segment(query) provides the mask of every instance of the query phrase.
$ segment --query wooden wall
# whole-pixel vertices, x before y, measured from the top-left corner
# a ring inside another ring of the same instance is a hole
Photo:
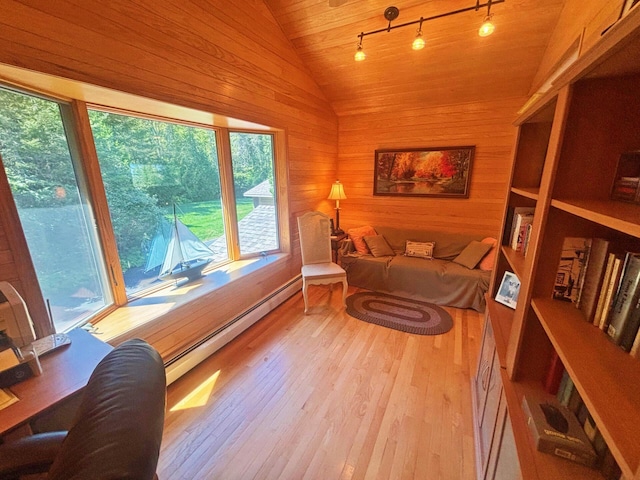
[[[290,224],[292,231],[293,256],[286,262],[281,262],[257,282],[235,283],[235,295],[224,294],[225,309],[213,309],[218,297],[212,294],[209,308],[186,312],[171,325],[163,325],[173,353],[177,345],[190,343],[205,330],[212,330],[222,321],[239,313],[299,273],[300,260],[295,218],[302,212],[319,208],[330,211],[326,197],[336,174],[337,140],[337,117],[262,0],[211,2],[178,2],[171,0],[115,0],[108,2],[93,0],[59,0],[51,2],[0,0],[0,62],[198,109],[283,129],[287,135],[287,165]],[[28,261],[11,251],[6,240],[19,225],[0,223],[0,277],[15,281],[24,288],[29,279],[16,277]],[[154,343],[164,345],[163,339],[155,331]]]
[[[608,1],[596,0],[566,0],[557,24],[532,84],[531,93],[535,92],[546,79],[555,69],[567,50],[577,38],[581,38],[581,54],[592,47],[601,37],[602,32],[609,26],[614,23],[619,16],[623,2],[623,0],[612,0]]]
[[[604,2],[597,0],[567,0],[550,40],[537,73],[528,90],[523,89],[520,97],[438,106],[419,105],[407,94],[403,103],[392,106],[380,99],[385,105],[371,111],[340,114],[339,127],[339,154],[338,177],[344,184],[348,199],[341,202],[341,226],[346,229],[365,224],[381,224],[411,227],[428,227],[441,230],[479,233],[493,236],[498,235],[516,132],[513,122],[530,94],[535,92],[557,65],[576,38],[581,37],[583,53],[597,42],[602,31],[616,19],[620,11],[622,1]],[[450,146],[457,145],[476,145],[476,152],[472,173],[469,199],[436,199],[413,197],[386,197],[373,195],[373,171],[374,153],[375,149]]]
[[[424,108],[412,104],[400,105],[390,111],[340,116],[338,175],[344,184],[348,199],[341,202],[341,225],[345,228],[367,224],[396,225],[403,227],[422,228],[497,236],[502,215],[507,183],[510,172],[510,161],[516,131],[513,125],[517,110],[525,102],[525,96],[521,98]],[[444,199],[438,198],[373,196],[373,176],[374,154],[375,149],[459,146],[475,145],[476,149],[471,174],[470,195],[468,199]]]

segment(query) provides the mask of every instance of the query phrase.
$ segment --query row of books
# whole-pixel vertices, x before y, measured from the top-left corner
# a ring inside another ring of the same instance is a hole
[[[571,446],[577,450],[571,450],[575,458],[565,457],[577,462],[599,469],[605,479],[616,480],[621,479],[621,471],[594,420],[587,408],[572,380],[562,363],[558,355],[554,350],[547,370],[547,374],[543,382],[544,391],[550,395],[555,395],[560,411],[564,412],[570,423],[575,423],[574,418],[584,432],[574,432],[575,440]]]
[[[582,427],[596,454],[596,459],[594,467],[599,469],[605,479],[610,480],[617,480],[621,478],[622,474],[621,470],[608,447],[595,421],[588,410],[572,380],[566,370],[564,369],[556,397],[559,403],[569,409],[575,416]]]
[[[526,255],[528,248],[531,235],[534,215],[534,209],[530,207],[516,207],[509,213],[512,214],[510,235],[508,241],[511,248],[516,251]]]
[[[574,303],[583,313],[587,321],[600,328],[615,343],[636,357],[640,356],[640,253],[621,252],[615,248],[614,244],[606,239],[598,238],[566,237],[564,240],[554,288],[554,298]]]

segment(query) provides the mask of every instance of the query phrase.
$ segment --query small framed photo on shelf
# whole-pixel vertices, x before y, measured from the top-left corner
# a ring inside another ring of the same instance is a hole
[[[513,309],[516,308],[521,282],[513,272],[505,272],[501,283],[495,298],[496,301]]]
[[[611,199],[616,200],[634,203],[640,203],[640,151],[622,153],[618,162],[613,186],[611,192]]]

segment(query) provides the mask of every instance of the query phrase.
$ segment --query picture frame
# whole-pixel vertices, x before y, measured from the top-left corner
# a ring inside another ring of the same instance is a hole
[[[513,309],[516,308],[521,283],[514,273],[506,271],[503,276],[501,283],[495,298],[496,301]]]
[[[375,150],[374,169],[374,195],[387,196],[406,196],[464,198],[468,198],[472,164],[475,152],[475,146],[458,146],[454,147],[445,147],[398,149],[385,149]]]

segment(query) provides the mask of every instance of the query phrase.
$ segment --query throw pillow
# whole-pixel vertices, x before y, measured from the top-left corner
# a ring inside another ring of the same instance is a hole
[[[374,257],[389,256],[394,256],[395,253],[386,240],[383,235],[376,235],[372,236],[367,236],[363,237],[366,244]]]
[[[377,235],[377,232],[370,226],[362,226],[364,227],[353,228],[348,230],[347,232],[349,236],[352,240],[355,248],[358,253],[363,254],[369,254],[370,252],[364,240],[364,236],[370,236]]]
[[[489,251],[493,247],[489,244],[473,240],[465,248],[453,261],[469,269],[474,269],[482,259]]]
[[[418,242],[406,240],[405,256],[414,257],[418,257],[428,259],[433,259],[433,254],[435,246],[435,242]]]
[[[480,242],[492,245],[492,247],[485,257],[481,260],[478,266],[481,270],[486,271],[492,271],[495,262],[495,258],[497,249],[497,239],[492,237],[486,237]]]

